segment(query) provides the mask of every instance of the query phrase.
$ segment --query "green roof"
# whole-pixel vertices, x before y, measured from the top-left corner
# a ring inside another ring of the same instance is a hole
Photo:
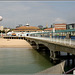
[[[55,33],[66,32],[74,32],[75,30],[75,29],[69,29],[67,30],[56,30]]]
[[[68,30],[56,30],[55,33],[59,33],[66,32],[75,32],[75,29],[70,29]],[[31,33],[34,34],[44,34],[53,33],[53,31],[51,32],[43,32],[39,33],[41,32],[35,33]]]

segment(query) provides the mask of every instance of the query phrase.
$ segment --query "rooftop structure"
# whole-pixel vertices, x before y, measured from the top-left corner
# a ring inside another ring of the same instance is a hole
[[[31,32],[42,31],[41,29],[40,31],[40,28],[32,26],[30,26],[27,24],[26,26],[22,26],[15,29],[14,28],[14,32]]]
[[[26,25],[27,26],[29,26],[28,22]]]
[[[68,24],[66,25],[66,29],[75,29],[75,23],[71,23],[73,24]]]

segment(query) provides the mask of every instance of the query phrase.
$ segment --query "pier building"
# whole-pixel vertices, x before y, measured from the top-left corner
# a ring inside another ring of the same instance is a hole
[[[39,32],[43,32],[42,31],[39,27],[31,26],[27,23],[26,25],[18,27],[11,32],[8,32],[7,35],[10,36],[26,36],[30,35],[30,34],[35,32],[35,33]]]
[[[38,32],[42,31],[39,27],[31,26],[27,23],[25,26],[22,26],[17,28],[12,31],[14,32]]]

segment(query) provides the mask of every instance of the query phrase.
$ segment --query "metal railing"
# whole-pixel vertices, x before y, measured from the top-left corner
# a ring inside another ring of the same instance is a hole
[[[61,39],[61,38],[32,37],[32,38],[42,39],[42,40],[51,41],[51,42],[55,42],[55,43],[61,43],[61,44],[65,44],[65,45],[72,45],[72,46],[75,45],[75,40],[67,39],[65,37],[64,39]],[[31,36],[30,36],[31,37]]]
[[[64,73],[67,74],[68,74],[74,71],[75,69],[75,67],[71,69]]]

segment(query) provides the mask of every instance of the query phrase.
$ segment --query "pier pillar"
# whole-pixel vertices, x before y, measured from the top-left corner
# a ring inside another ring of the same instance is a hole
[[[70,66],[70,60],[69,56],[70,58],[70,53],[67,53],[68,58],[67,61],[67,66]]]
[[[37,48],[36,46],[37,50],[39,49],[39,45],[37,44],[36,43]]]
[[[59,50],[58,53],[59,58],[61,54]]]
[[[30,41],[30,43],[32,46],[36,46],[36,43],[32,41]]]
[[[58,60],[57,55],[57,51],[50,51],[50,60],[55,64]]]
[[[72,55],[72,66],[75,66],[75,55]]]

